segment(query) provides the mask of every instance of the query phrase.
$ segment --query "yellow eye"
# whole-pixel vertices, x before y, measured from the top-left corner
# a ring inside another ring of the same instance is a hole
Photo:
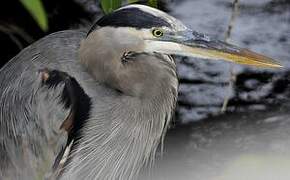
[[[158,37],[164,36],[163,35],[163,31],[159,29],[154,29],[152,32],[153,36]]]

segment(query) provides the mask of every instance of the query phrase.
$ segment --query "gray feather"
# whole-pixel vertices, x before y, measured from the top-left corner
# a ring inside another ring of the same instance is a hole
[[[66,134],[58,129],[68,113],[60,103],[60,93],[62,92],[63,86],[48,90],[46,87],[40,87],[40,78],[38,70],[45,67],[53,68],[61,70],[71,71],[78,78],[77,74],[83,77],[81,73],[77,72],[80,66],[75,62],[78,45],[85,34],[79,31],[66,31],[52,34],[28,47],[19,54],[3,67],[0,72],[0,155],[1,159],[0,172],[0,179],[42,179],[49,171],[55,156],[66,142]],[[60,46],[64,48],[61,51]]]

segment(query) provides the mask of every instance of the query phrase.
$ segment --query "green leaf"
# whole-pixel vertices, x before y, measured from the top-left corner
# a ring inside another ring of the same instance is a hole
[[[20,0],[20,1],[22,4],[27,10],[31,15],[37,23],[38,25],[43,31],[47,31],[48,29],[48,21],[46,13],[41,0]]]
[[[110,13],[115,10],[119,8],[119,6],[120,8],[122,4],[122,0],[101,0],[101,5],[104,12],[106,14]]]
[[[140,0],[128,0],[128,3],[132,4],[130,3],[135,3],[139,1]]]
[[[148,5],[155,8],[158,8],[158,0],[148,0]]]

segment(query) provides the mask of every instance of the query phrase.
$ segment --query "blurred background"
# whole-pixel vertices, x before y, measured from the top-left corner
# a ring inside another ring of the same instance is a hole
[[[238,0],[238,11],[234,12],[235,18],[231,20],[233,12],[234,0],[155,0],[148,3],[152,6],[156,6],[181,20],[190,28],[217,38],[224,40],[231,22],[233,26],[229,38],[229,42],[255,51],[271,57],[281,62],[283,69],[259,69],[218,61],[210,61],[197,59],[193,61],[183,57],[176,57],[177,64],[180,81],[178,105],[175,118],[166,140],[164,157],[158,161],[155,179],[198,179],[245,180],[249,179],[262,180],[290,180],[290,173],[286,170],[290,168],[290,100],[290,0]],[[0,68],[25,47],[42,37],[53,32],[70,29],[87,28],[102,15],[123,4],[136,1],[120,1],[116,4],[108,4],[109,1],[87,0],[11,0],[1,2],[0,11]],[[228,105],[222,110],[224,100],[228,98]]]

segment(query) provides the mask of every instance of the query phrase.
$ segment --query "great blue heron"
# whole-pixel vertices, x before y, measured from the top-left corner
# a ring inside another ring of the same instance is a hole
[[[174,109],[177,96],[178,82],[175,61],[169,56],[173,54],[212,59],[222,59],[243,64],[268,67],[279,67],[280,65],[269,58],[255,53],[211,38],[205,35],[189,29],[179,21],[165,13],[156,9],[141,5],[130,5],[119,9],[110,14],[104,16],[94,24],[88,32],[80,30],[71,30],[54,33],[43,38],[22,51],[0,70],[0,179],[19,179],[23,180],[40,179],[91,179],[108,180],[115,179],[126,180],[135,179],[142,167],[150,162],[154,157],[157,148],[168,127]]]

